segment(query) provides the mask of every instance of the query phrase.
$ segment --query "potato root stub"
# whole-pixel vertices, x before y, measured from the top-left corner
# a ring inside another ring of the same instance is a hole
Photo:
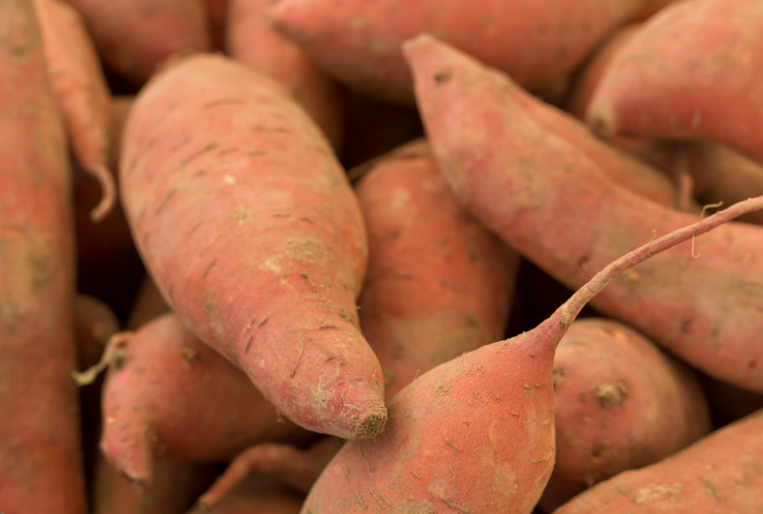
[[[297,45],[274,31],[268,22],[265,13],[267,8],[276,3],[277,0],[230,0],[226,48],[231,58],[246,65],[253,66],[272,75],[284,86],[307,111],[326,135],[334,148],[340,148],[343,132],[343,92],[340,86],[316,67],[307,54]]]
[[[758,411],[715,432],[668,458],[645,468],[622,473],[585,491],[555,511],[554,514],[590,514],[604,512],[615,514],[664,514],[696,512],[710,512],[717,514],[753,513],[763,511],[763,439],[763,411]]]
[[[662,207],[613,184],[577,149],[526,117],[507,92],[516,87],[506,75],[488,68],[450,46],[423,35],[409,43],[406,51],[416,74],[417,93],[433,152],[456,195],[472,214],[524,256],[569,288],[581,287],[595,270],[645,241],[697,220],[696,216]],[[763,231],[756,225],[730,223],[702,240],[692,253],[677,247],[619,277],[592,305],[603,314],[627,322],[692,365],[713,376],[744,388],[763,391],[763,375],[759,371],[763,332],[763,286],[760,269],[763,264]]]
[[[78,162],[88,174],[97,180],[101,188],[101,198],[90,214],[91,220],[100,221],[114,208],[116,200],[115,180],[107,166],[109,159],[109,131],[111,127],[111,96],[95,49],[83,21],[75,9],[60,0],[33,0],[40,21],[51,83],[66,124],[70,145]]]
[[[379,359],[384,373],[386,398],[390,399],[404,386],[434,366],[504,337],[519,264],[518,255],[467,213],[458,203],[440,172],[425,140],[421,139],[403,146],[370,163],[356,190],[363,212],[369,239],[369,266],[360,299],[360,322],[363,333]]]
[[[64,127],[49,83],[40,30],[32,2],[28,0],[0,0],[0,113],[0,227],[0,403],[3,415],[0,424],[0,509],[7,513],[42,514],[85,514],[86,502],[80,430],[78,390],[70,375],[77,362],[74,319],[75,286],[74,233],[70,201],[71,181]]]
[[[155,319],[133,334],[125,333],[109,342],[109,351],[118,350],[118,356],[111,365],[103,390],[103,431],[101,437],[101,448],[113,466],[133,480],[151,482],[155,457],[187,461],[222,461],[231,458],[253,444],[263,441],[303,441],[314,435],[282,419],[243,373],[212,349],[197,339],[173,313]]]
[[[688,367],[662,352],[652,342],[622,323],[602,318],[586,318],[574,322],[561,341],[555,354],[553,375],[554,380],[556,444],[556,465],[539,504],[545,512],[552,510],[592,485],[627,470],[643,467],[663,459],[706,435],[711,428],[709,407],[696,376]]]
[[[650,139],[707,140],[729,145],[763,163],[763,119],[759,114],[763,108],[763,39],[759,37],[763,29],[763,3],[756,0],[700,0],[696,2],[680,2],[670,6],[648,21],[618,52],[596,90],[587,113],[587,118],[594,130],[605,136],[620,135],[644,137]]]
[[[284,89],[268,76],[220,56],[196,55],[168,67],[150,81],[136,100],[126,126],[121,173],[123,201],[139,251],[158,287],[175,312],[203,340],[245,370],[254,383],[284,416],[307,429],[347,438],[375,436],[386,422],[381,365],[358,328],[356,303],[367,263],[367,242],[360,209],[345,174],[320,131]]]
[[[554,425],[553,362],[556,347],[583,307],[619,275],[653,256],[714,228],[743,213],[763,208],[763,197],[756,197],[650,241],[610,263],[577,291],[546,320],[535,328],[507,340],[487,345],[433,368],[401,390],[389,403],[389,422],[386,430],[371,440],[355,440],[347,442],[318,478],[303,506],[302,514],[364,513],[372,506],[379,512],[505,512],[515,514],[530,514],[536,505],[552,471],[555,455]]]
[[[211,511],[217,514],[298,514],[303,501],[304,495],[265,474],[258,474],[252,476],[225,497],[211,510],[202,505],[198,505],[193,509],[188,511],[187,514],[204,514]]]
[[[646,3],[640,0],[605,1],[601,0],[538,2],[495,0],[472,1],[466,9],[461,0],[420,0],[403,6],[398,0],[351,0],[340,2],[329,0],[282,0],[269,11],[275,29],[303,47],[319,66],[345,84],[377,97],[409,103],[413,101],[411,76],[401,53],[401,43],[423,32],[434,33],[482,61],[504,70],[529,89],[551,88],[566,77],[610,30],[623,23]]]
[[[174,54],[182,52],[203,52],[211,50],[212,44],[207,11],[206,0],[64,0],[81,14],[101,58],[106,66],[121,76],[137,84],[142,84],[160,64]]]
[[[306,450],[288,444],[266,443],[257,444],[237,455],[209,489],[199,499],[197,503],[207,509],[216,508],[225,497],[254,473],[264,473],[278,478],[303,494],[307,494],[312,486],[328,463],[340,449],[345,440],[331,436],[325,436]]]

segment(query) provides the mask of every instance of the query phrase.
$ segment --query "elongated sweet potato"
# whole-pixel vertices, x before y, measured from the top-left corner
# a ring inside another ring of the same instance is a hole
[[[551,474],[555,457],[552,370],[557,345],[584,305],[605,288],[616,276],[660,252],[722,223],[748,209],[763,208],[763,196],[736,205],[703,220],[651,241],[611,263],[577,291],[545,321],[535,328],[510,339],[490,344],[433,368],[401,390],[388,404],[390,417],[387,429],[374,439],[348,441],[326,468],[312,488],[302,508],[301,514],[365,513],[374,510],[381,513],[406,512],[509,512],[515,514],[531,513]]]
[[[763,427],[763,411],[759,411],[717,431],[667,459],[639,470],[624,472],[586,491],[556,510],[553,514],[591,514],[605,512],[615,514],[657,514],[703,512],[718,514],[754,513],[763,511]]]
[[[134,480],[150,482],[155,457],[178,460],[199,461],[225,461],[258,441],[309,440],[309,433],[282,419],[243,373],[189,332],[175,314],[167,314],[152,321],[136,332],[110,341],[109,350],[119,354],[111,366],[103,391],[103,428],[101,448],[113,466]]]
[[[358,328],[356,304],[367,262],[367,240],[359,206],[345,174],[321,133],[301,107],[270,77],[220,56],[196,55],[180,61],[154,77],[137,98],[126,127],[120,179],[123,202],[138,247],[148,269],[169,305],[203,341],[241,367],[270,402],[286,417],[307,429],[347,438],[376,436],[387,421],[380,364]]]
[[[615,2],[601,0],[532,2],[517,0],[477,0],[465,5],[461,0],[421,0],[407,4],[403,9],[397,0],[351,0],[340,2],[329,0],[281,0],[270,12],[275,28],[304,48],[317,64],[341,81],[359,90],[390,100],[412,102],[411,76],[401,53],[401,43],[423,32],[437,33],[448,42],[488,64],[504,70],[519,83],[533,90],[549,87],[570,73],[608,32],[624,22],[647,2],[640,0],[622,0]]]
[[[759,161],[763,161],[763,118],[750,113],[758,112],[763,104],[763,40],[759,37],[763,29],[763,3],[756,0],[699,0],[695,2],[679,2],[666,8],[647,22],[618,52],[597,88],[588,110],[587,117],[594,130],[603,136],[618,135],[635,136],[651,139],[708,140],[728,145]]]
[[[122,77],[138,84],[145,82],[158,65],[175,53],[182,52],[211,50],[211,40],[205,0],[65,0],[81,14],[104,64]]]
[[[111,96],[95,49],[82,20],[76,11],[68,5],[58,0],[33,0],[40,21],[51,82],[65,120],[71,146],[78,162],[88,174],[97,179],[102,189],[102,198],[91,212],[91,219],[101,221],[113,208],[116,200],[115,181],[107,166],[109,159],[109,131],[111,127]]]
[[[696,216],[662,207],[609,182],[591,161],[562,139],[529,119],[507,91],[515,87],[507,76],[486,67],[456,49],[427,35],[411,42],[407,52],[417,78],[417,93],[433,152],[457,197],[477,219],[502,237],[512,247],[569,288],[579,287],[598,269],[617,256],[656,236],[696,220]],[[763,391],[763,375],[759,371],[763,333],[763,282],[761,278],[763,231],[756,225],[730,223],[703,240],[693,253],[676,248],[618,278],[592,305],[604,315],[625,321],[689,363],[711,375],[744,388]]]
[[[432,157],[426,140],[421,139],[408,144],[369,164],[356,189],[365,220],[369,241],[369,266],[360,299],[360,324],[363,332],[381,363],[385,381],[385,395],[388,400],[415,378],[435,366],[504,336],[519,265],[519,256],[469,215],[458,203]]]
[[[594,484],[627,470],[638,468],[657,462],[694,442],[711,431],[710,410],[696,376],[684,365],[660,351],[653,343],[622,323],[600,318],[588,318],[576,321],[561,340],[555,355],[553,372],[554,380],[556,447],[556,465],[540,502],[543,511],[550,511]]]
[[[75,288],[74,233],[70,200],[71,182],[64,128],[48,78],[40,30],[33,4],[30,0],[0,0],[0,308],[0,505],[5,514],[85,514],[86,508],[77,388],[70,375],[77,362],[74,317]]]
[[[228,53],[234,60],[269,73],[283,85],[307,111],[330,140],[334,148],[340,148],[342,138],[343,92],[338,84],[317,68],[303,50],[295,44],[274,31],[268,22],[264,12],[279,0],[230,0],[226,48]]]

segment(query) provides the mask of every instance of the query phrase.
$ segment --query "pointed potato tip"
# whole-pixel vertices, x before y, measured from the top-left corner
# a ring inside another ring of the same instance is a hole
[[[355,439],[370,439],[374,438],[384,430],[388,417],[388,413],[386,407],[381,407],[371,411],[363,417],[358,425],[355,435]]]

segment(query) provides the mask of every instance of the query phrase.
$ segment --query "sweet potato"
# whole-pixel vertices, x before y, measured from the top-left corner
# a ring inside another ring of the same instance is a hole
[[[596,269],[644,241],[696,220],[696,216],[660,206],[611,183],[590,160],[562,139],[530,120],[507,92],[515,86],[507,76],[486,67],[456,49],[427,35],[408,45],[408,54],[417,79],[417,94],[433,153],[460,202],[478,219],[520,253],[569,288],[580,287]],[[625,321],[689,363],[715,377],[744,388],[763,391],[763,375],[759,371],[763,333],[761,264],[763,229],[754,225],[733,222],[710,235],[690,254],[676,248],[618,278],[592,305],[606,316]]]
[[[104,64],[120,76],[137,84],[145,82],[158,65],[175,53],[196,51],[201,52],[211,50],[211,37],[209,29],[205,0],[65,0],[81,14]]]
[[[359,329],[355,304],[367,264],[367,240],[359,206],[345,174],[318,128],[277,82],[265,74],[220,56],[198,55],[182,59],[153,78],[137,98],[126,127],[120,176],[122,198],[137,246],[152,277],[173,310],[205,342],[242,368],[262,393],[285,416],[306,429],[347,438],[376,436],[386,422],[381,366]]]
[[[338,84],[317,68],[302,49],[273,30],[265,17],[266,9],[275,4],[277,0],[230,0],[226,48],[228,53],[234,60],[269,73],[283,85],[307,111],[332,143],[334,148],[340,148],[342,137],[343,92]]]
[[[364,216],[369,242],[369,265],[359,303],[360,326],[381,364],[385,381],[385,396],[388,400],[415,378],[435,366],[504,336],[519,265],[519,256],[475,220],[458,204],[433,159],[426,141],[420,138],[367,165],[356,190]]]
[[[189,332],[175,314],[167,314],[152,321],[133,334],[126,333],[110,341],[108,351],[117,356],[112,362],[103,391],[103,411],[104,427],[101,439],[101,448],[111,464],[133,480],[151,482],[154,457],[178,460],[201,461],[224,461],[257,442],[303,440],[310,438],[308,433],[283,419],[262,396],[243,373]]]
[[[572,324],[557,348],[553,367],[556,440],[556,464],[540,502],[543,511],[550,511],[594,484],[627,470],[638,468],[657,462],[694,442],[711,431],[709,407],[695,374],[683,364],[660,351],[652,342],[622,323],[602,318],[580,319]]]
[[[763,431],[763,411],[759,411],[717,431],[667,459],[641,469],[622,473],[586,491],[556,510],[554,514],[610,513],[615,514],[657,514],[703,512],[718,514],[754,513],[763,511]]]
[[[2,411],[0,426],[0,509],[7,514],[85,514],[86,505],[80,430],[78,390],[70,375],[77,362],[74,319],[75,286],[74,233],[70,200],[71,182],[64,127],[49,83],[40,28],[31,0],[0,0],[0,145],[0,404]]]
[[[98,181],[102,190],[102,197],[91,213],[93,221],[101,221],[113,208],[116,200],[115,181],[107,166],[109,158],[109,132],[111,121],[111,96],[95,49],[82,20],[76,11],[68,5],[58,0],[33,0],[39,17],[51,82],[65,121],[73,153],[84,170]]]
[[[611,263],[575,293],[545,321],[535,328],[507,340],[490,344],[433,368],[401,390],[389,403],[389,424],[375,439],[348,441],[326,468],[310,491],[301,512],[307,514],[382,512],[491,512],[531,513],[551,474],[555,457],[552,370],[556,346],[584,305],[618,275],[652,256],[713,227],[749,208],[763,208],[763,196],[733,206],[710,217],[651,241]]]
[[[164,459],[155,459],[153,469],[153,479],[150,484],[132,482],[107,462],[102,454],[97,462],[94,482],[92,486],[93,500],[93,514],[182,514],[193,505],[197,497],[212,482],[217,465],[208,463],[182,462]]]
[[[302,493],[307,494],[312,486],[328,463],[344,444],[344,440],[331,436],[326,436],[313,444],[307,451],[288,444],[264,443],[258,444],[244,451],[233,459],[228,467],[218,478],[209,490],[199,497],[199,505],[205,509],[216,508],[225,497],[254,473],[264,473],[274,476]]]
[[[643,0],[622,0],[615,2],[601,0],[540,2],[495,0],[475,0],[467,6],[460,0],[421,0],[401,6],[397,0],[351,0],[340,2],[329,0],[282,0],[269,11],[275,28],[304,48],[317,64],[338,79],[354,88],[385,99],[412,102],[411,77],[401,52],[402,42],[424,31],[438,34],[448,42],[488,64],[504,70],[519,83],[531,90],[547,89],[571,72],[608,32],[623,23],[647,2]]]
[[[618,52],[597,88],[587,113],[588,121],[601,136],[622,135],[656,139],[687,140],[706,140],[728,145],[759,161],[763,161],[763,118],[750,113],[759,112],[763,104],[763,40],[759,37],[763,29],[763,3],[756,0],[699,0],[695,2],[679,2],[666,8],[648,21]]]

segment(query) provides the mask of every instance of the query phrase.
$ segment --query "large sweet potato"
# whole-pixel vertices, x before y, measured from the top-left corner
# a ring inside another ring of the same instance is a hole
[[[71,183],[64,126],[48,78],[40,30],[33,4],[30,0],[0,0],[0,137],[0,411],[0,509],[7,514],[85,514],[86,504],[80,429],[78,391],[71,375],[77,363],[74,318],[75,286],[74,232],[70,199]]]
[[[367,262],[367,240],[359,206],[345,174],[323,135],[293,98],[271,77],[220,56],[196,55],[167,67],[144,87],[130,113],[125,132],[120,177],[122,199],[138,248],[152,277],[173,310],[203,340],[247,372],[253,382],[284,416],[308,429],[347,438],[376,436],[386,423],[381,366],[358,328],[356,304]]]

